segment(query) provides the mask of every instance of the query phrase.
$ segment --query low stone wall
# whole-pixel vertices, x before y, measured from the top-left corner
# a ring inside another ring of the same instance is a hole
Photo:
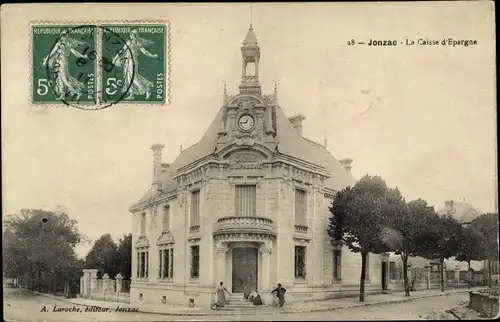
[[[469,304],[471,308],[485,315],[485,317],[491,318],[495,317],[498,313],[499,309],[499,302],[498,291],[496,295],[478,291],[476,292],[469,292],[470,304]]]

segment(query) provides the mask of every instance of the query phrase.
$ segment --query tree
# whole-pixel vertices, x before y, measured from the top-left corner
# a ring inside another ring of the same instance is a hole
[[[444,292],[444,259],[456,256],[460,250],[462,230],[459,222],[450,215],[445,215],[441,216],[436,215],[432,216],[422,235],[422,241],[425,242],[422,246],[422,256],[429,259],[439,259],[440,275],[440,279],[441,291]]]
[[[96,241],[91,249],[85,258],[85,262],[89,267],[98,269],[100,274],[107,273],[110,278],[113,278],[118,272],[117,262],[118,262],[117,252],[118,248],[117,244],[114,242],[110,234],[104,234]]]
[[[124,279],[131,279],[131,267],[132,245],[132,234],[126,234],[120,239],[117,251],[118,264],[117,266],[118,272],[122,275]]]
[[[408,280],[408,260],[410,256],[419,256],[426,255],[426,246],[427,242],[424,233],[428,228],[436,214],[433,208],[428,206],[426,201],[420,199],[408,202],[406,206],[399,205],[400,209],[391,217],[392,227],[398,238],[393,238],[394,241],[391,246],[399,256],[400,254],[403,265],[403,271],[405,296],[410,296],[410,286]],[[401,197],[396,198],[401,200]]]
[[[487,213],[478,217],[471,222],[470,227],[479,233],[481,237],[481,259],[486,259],[488,264],[488,279],[489,287],[492,287],[492,282],[491,261],[498,261],[499,255],[499,249],[498,238],[499,234],[498,221],[498,214],[494,213]]]
[[[74,250],[75,246],[85,238],[79,233],[77,227],[77,221],[72,219],[65,212],[55,212],[38,209],[21,209],[19,214],[8,215],[4,223],[3,237],[7,239],[4,243],[4,252],[3,265],[7,275],[14,278],[27,277],[36,284],[31,285],[41,291],[51,290],[55,292],[58,282],[65,281],[69,278],[68,272],[74,267],[76,257]]]
[[[359,301],[364,302],[364,288],[366,273],[366,261],[368,253],[380,253],[388,251],[389,248],[381,237],[381,230],[388,221],[388,214],[390,211],[390,201],[388,189],[384,180],[377,176],[373,177],[365,176],[353,187],[348,187],[336,193],[330,209],[332,215],[330,218],[328,233],[332,239],[332,243],[344,244],[352,251],[361,254],[361,268]]]
[[[482,251],[481,247],[482,247],[481,243],[482,237],[478,231],[474,229],[474,227],[469,226],[463,228],[461,237],[460,242],[459,252],[454,258],[459,261],[464,261],[468,263],[469,288],[471,287],[472,277],[471,261],[483,259]]]

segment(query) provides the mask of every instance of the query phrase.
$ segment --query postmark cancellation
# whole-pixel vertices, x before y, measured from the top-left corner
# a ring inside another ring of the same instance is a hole
[[[169,39],[169,21],[127,21],[125,22],[94,22],[60,23],[34,22],[30,24],[31,58],[30,80],[31,88],[31,103],[40,106],[69,106],[82,109],[97,110],[120,104],[166,105],[170,102],[169,83],[170,48]]]

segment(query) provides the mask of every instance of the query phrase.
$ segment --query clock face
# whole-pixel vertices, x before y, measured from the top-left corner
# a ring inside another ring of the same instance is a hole
[[[248,131],[252,129],[253,128],[255,124],[255,120],[254,119],[251,115],[247,114],[243,114],[238,120],[238,125],[240,129],[244,131]]]

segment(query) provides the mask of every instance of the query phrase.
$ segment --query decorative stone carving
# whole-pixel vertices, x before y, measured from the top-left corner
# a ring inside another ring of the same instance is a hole
[[[230,163],[230,169],[234,169],[232,170],[239,169],[261,169],[263,166],[261,161],[253,162],[244,162],[236,161]]]
[[[157,245],[163,245],[174,244],[175,242],[175,241],[174,237],[170,231],[166,231],[168,232],[162,232],[162,233],[157,240]]]
[[[263,180],[262,177],[258,177],[257,182],[257,186],[258,188],[262,188],[262,184]]]
[[[235,179],[231,177],[229,178],[228,179],[228,183],[231,189],[234,189],[235,185],[234,180]]]
[[[259,247],[259,253],[264,254],[271,254],[272,250],[272,248],[266,245],[263,245]]]
[[[266,234],[256,233],[224,233],[226,234],[222,234],[215,236],[215,239],[220,242],[231,242],[244,241],[255,242],[270,241],[275,239],[275,236]]]
[[[235,144],[238,146],[253,146],[255,144],[255,140],[251,138],[238,138],[237,140],[236,138]]]
[[[136,248],[142,248],[149,247],[149,243],[148,239],[145,236],[141,236],[138,240],[135,245]]]
[[[223,243],[219,243],[217,246],[216,250],[218,254],[226,254],[228,252],[229,248],[227,245],[228,244]]]

